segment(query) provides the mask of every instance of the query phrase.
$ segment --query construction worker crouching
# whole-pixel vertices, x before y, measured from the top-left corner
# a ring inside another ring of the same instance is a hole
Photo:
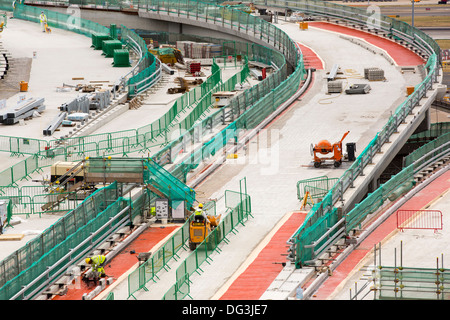
[[[41,13],[39,17],[40,19],[41,28],[42,32],[46,32],[45,27],[47,23],[47,18],[45,14],[44,15],[44,11],[41,11]]]
[[[85,259],[85,261],[87,264],[91,264],[92,268],[91,270],[99,273],[101,277],[105,277],[106,275],[103,267],[106,263],[107,259],[106,256],[102,255],[98,255],[96,256],[90,257]]]
[[[201,203],[199,203],[198,207],[194,213],[194,220],[199,222],[204,220],[204,219],[208,222],[210,222],[206,214],[203,210],[203,204]]]

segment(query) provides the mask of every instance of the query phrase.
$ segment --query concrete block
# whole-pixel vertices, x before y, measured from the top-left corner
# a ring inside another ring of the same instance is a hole
[[[99,282],[100,284],[101,290],[104,290],[106,286],[106,280],[107,279],[103,278],[102,279],[101,278]]]
[[[106,279],[106,283],[109,285],[110,285],[114,282],[114,278],[110,277]]]

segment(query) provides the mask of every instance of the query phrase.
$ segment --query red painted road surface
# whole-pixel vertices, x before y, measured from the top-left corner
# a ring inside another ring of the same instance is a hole
[[[312,49],[298,42],[296,43],[299,45],[303,55],[303,59],[305,67],[306,68],[314,68],[318,70],[320,69],[324,69],[324,67],[322,61]]]
[[[310,26],[343,34],[356,37],[361,38],[374,45],[386,51],[394,60],[398,66],[413,66],[423,64],[424,60],[419,56],[413,52],[399,44],[391,40],[366,32],[343,26],[333,24],[325,22],[308,22]]]
[[[109,276],[117,279],[131,268],[138,262],[137,255],[140,253],[152,251],[152,248],[156,245],[172,232],[180,226],[165,226],[163,227],[150,227],[146,230],[137,238],[125,248],[109,262],[108,261],[104,272]],[[74,285],[69,287],[67,294],[63,296],[55,296],[52,300],[82,300],[83,293],[88,293],[94,289],[96,285],[92,284],[89,288],[83,281],[79,280]],[[129,253],[134,250],[134,254]]]
[[[232,284],[219,300],[258,300],[281,271],[283,267],[280,262],[286,262],[286,256],[282,255],[286,253],[287,247],[286,243],[289,238],[300,226],[306,217],[306,213],[294,212],[284,224],[279,229],[269,242],[258,255],[255,259],[247,268]]]
[[[396,214],[393,214],[372,233],[337,267],[332,276],[328,278],[316,293],[312,299],[317,300],[324,300],[331,295],[336,288],[366,255],[370,253],[374,246],[390,235],[391,233],[396,232],[397,228]],[[406,202],[399,210],[417,210],[422,209],[428,204],[433,201],[450,188],[450,171],[448,171],[436,179]]]

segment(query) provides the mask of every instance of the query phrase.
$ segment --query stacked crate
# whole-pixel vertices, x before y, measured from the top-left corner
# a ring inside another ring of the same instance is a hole
[[[187,69],[189,73],[194,74],[201,71],[201,64],[198,62],[193,61],[189,61],[187,62],[186,63]]]
[[[364,77],[370,81],[381,81],[385,80],[384,71],[385,70],[378,68],[375,67],[371,68],[365,68],[364,71]]]
[[[334,80],[336,81],[329,81],[327,82],[328,86],[328,93],[341,93],[343,89],[342,88],[342,81]]]
[[[222,46],[220,45],[208,43],[201,42],[185,41],[176,41],[176,48],[179,49],[183,56],[183,57],[195,59],[204,59],[216,57],[222,55]]]

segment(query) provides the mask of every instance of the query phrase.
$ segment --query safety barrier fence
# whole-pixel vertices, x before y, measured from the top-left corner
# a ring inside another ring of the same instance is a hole
[[[435,231],[442,230],[443,224],[443,213],[439,210],[397,210],[396,214],[397,222],[397,229],[400,229],[402,231],[406,229],[431,229]]]
[[[211,257],[214,252],[221,252],[219,245],[223,242],[228,243],[227,235],[230,233],[235,233],[235,230],[238,225],[243,225],[251,215],[251,199],[249,195],[227,190],[225,190],[225,198],[226,208],[230,211],[222,216],[219,224],[196,248],[181,264],[176,271],[176,282],[164,295],[163,300],[181,300],[188,296],[190,291],[190,276],[195,272],[201,275],[200,271],[204,271],[199,267],[205,262],[213,261]]]
[[[338,233],[342,233],[342,220],[335,219],[334,223],[340,223],[337,227],[333,228],[333,232],[329,231],[333,224],[328,221],[324,223],[325,218],[333,215],[334,205],[338,200],[343,198],[343,194],[349,187],[353,187],[353,182],[358,176],[363,175],[365,166],[371,162],[373,157],[393,133],[397,132],[397,128],[426,95],[436,81],[439,72],[440,58],[440,52],[439,47],[435,41],[423,32],[397,20],[382,15],[378,18],[374,17],[363,9],[350,7],[332,3],[312,0],[304,1],[255,1],[256,5],[260,4],[287,8],[313,14],[342,19],[353,22],[357,25],[367,25],[368,20],[373,22],[370,26],[386,32],[396,39],[401,39],[426,52],[429,57],[425,67],[427,74],[424,80],[415,87],[415,92],[399,105],[383,128],[357,158],[351,166],[339,179],[323,199],[321,203],[317,204],[311,209],[302,225],[290,239],[292,254],[289,258],[295,261],[296,267],[300,267],[307,261],[311,261],[312,257],[310,246],[319,247]],[[369,212],[376,209],[389,193],[396,190],[405,191],[413,185],[412,175],[413,169],[406,169],[370,195],[350,212],[345,215],[345,232],[348,232],[363,221]],[[322,236],[327,233],[327,237]]]
[[[76,246],[73,242],[67,244],[66,240],[80,241],[85,238],[82,233],[79,233],[87,224],[96,219],[103,212],[112,205],[117,207],[119,196],[116,182],[111,185],[98,190],[85,200],[76,208],[72,210],[62,217],[50,227],[45,230],[38,236],[29,241],[27,244],[4,259],[0,263],[0,300],[6,300],[11,298],[15,294],[21,290],[23,285],[30,283],[34,278],[43,273],[47,267],[52,265],[61,255],[69,253],[70,249]],[[96,223],[96,229],[104,223],[104,218],[103,220]]]
[[[129,97],[134,97],[155,85],[162,77],[162,68],[160,60],[149,52],[145,41],[137,34],[123,25],[121,25],[121,42],[131,47],[136,51],[140,53],[141,59],[132,71],[132,76],[127,81],[128,93]]]
[[[157,274],[163,269],[168,271],[167,265],[173,258],[176,262],[179,257],[178,253],[181,249],[186,250],[187,246],[186,244],[189,239],[189,223],[193,216],[192,214],[188,219],[174,234],[166,243],[159,248],[156,252],[152,253],[151,257],[142,264],[135,270],[128,275],[128,299],[131,297],[136,298],[134,294],[140,290],[148,291],[146,286],[149,281],[155,281],[159,279]],[[210,201],[204,205],[204,210],[207,215],[215,215],[216,206],[215,205],[215,201]]]
[[[70,192],[46,193],[44,192],[40,194],[32,195],[21,194],[19,195],[4,195],[0,196],[0,199],[8,201],[11,207],[10,210],[11,217],[14,215],[25,215],[27,219],[30,215],[37,214],[49,213],[64,212],[75,208],[84,197],[77,194],[77,192]]]
[[[403,300],[447,300],[450,293],[450,275],[449,270],[437,265],[436,268],[415,268],[399,266],[379,266],[374,272],[373,281],[373,287],[371,290],[374,294],[374,299],[379,300],[390,300],[394,299]]]
[[[156,275],[163,269],[167,271],[167,264],[173,259],[175,260],[180,257],[177,254],[180,249],[186,250],[184,247],[186,242],[189,238],[189,220],[184,223],[168,241],[160,248],[156,252],[152,253],[152,256],[141,265],[138,268],[128,275],[128,299],[131,297],[136,298],[134,294],[140,290],[148,291],[146,286],[149,281],[155,281],[160,278]]]
[[[129,224],[138,216],[144,215],[152,194],[147,191],[142,191],[132,198],[119,197],[115,200],[111,196],[107,201],[108,194],[104,194],[93,204],[87,199],[86,205],[77,208],[79,214],[84,213],[83,220],[77,226],[76,219],[70,213],[61,219],[66,219],[66,224],[62,225],[58,222],[48,229],[54,233],[36,242],[34,247],[22,248],[11,256],[17,260],[9,260],[10,264],[5,264],[3,270],[10,271],[9,275],[14,277],[0,288],[0,300],[27,300],[33,298],[67,271],[71,271],[72,267],[95,247],[107,239],[112,233]],[[105,188],[113,188],[117,195],[117,186],[115,184]],[[38,252],[40,243],[46,246]],[[28,268],[23,262],[32,263]],[[18,266],[27,268],[22,270],[17,270]],[[99,201],[102,201],[98,207]],[[15,267],[11,262],[16,264]],[[17,276],[13,275],[18,272]],[[30,256],[34,252],[35,254]]]
[[[326,176],[321,176],[313,178],[301,180],[297,182],[297,195],[299,200],[303,200],[308,191],[313,199],[323,198],[328,192],[338,179],[339,178],[329,178]]]

